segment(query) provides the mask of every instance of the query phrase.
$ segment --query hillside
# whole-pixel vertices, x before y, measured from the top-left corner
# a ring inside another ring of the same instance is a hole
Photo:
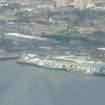
[[[44,2],[49,3],[53,1],[54,0],[30,0],[34,3],[39,3],[37,2],[44,3],[46,3]],[[105,2],[105,0],[93,0],[93,2],[101,3]],[[6,0],[10,2],[15,2],[19,0]],[[75,0],[70,0],[68,1],[73,2]]]

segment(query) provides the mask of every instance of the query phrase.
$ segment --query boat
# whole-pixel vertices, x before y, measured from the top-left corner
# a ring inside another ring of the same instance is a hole
[[[105,76],[105,71],[103,72],[95,72],[94,75],[99,76]]]
[[[65,71],[66,69],[64,65],[59,63],[59,62],[52,59],[49,59],[45,57],[44,58],[36,55],[30,54],[26,54],[28,55],[23,55],[20,59],[15,62],[19,64],[33,65],[37,67],[43,68],[46,69],[54,70]]]
[[[100,76],[105,76],[105,69],[102,68],[97,71],[93,73],[95,74],[93,75]]]

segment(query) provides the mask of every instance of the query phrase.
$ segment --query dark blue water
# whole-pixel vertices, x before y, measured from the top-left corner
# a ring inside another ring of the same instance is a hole
[[[45,70],[30,66],[22,65],[18,65],[13,61],[0,61],[0,105],[105,105],[105,79],[104,77],[86,76],[75,74],[64,72],[53,71],[49,70]]]

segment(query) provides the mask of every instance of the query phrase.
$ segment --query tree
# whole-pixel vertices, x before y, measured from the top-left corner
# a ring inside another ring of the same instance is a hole
[[[19,9],[20,7],[21,6],[17,3],[10,3],[8,6],[8,7],[10,10]]]

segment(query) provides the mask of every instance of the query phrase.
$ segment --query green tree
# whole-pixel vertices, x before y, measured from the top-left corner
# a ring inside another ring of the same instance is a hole
[[[20,7],[21,6],[17,3],[9,3],[8,7],[10,10],[19,9]]]

